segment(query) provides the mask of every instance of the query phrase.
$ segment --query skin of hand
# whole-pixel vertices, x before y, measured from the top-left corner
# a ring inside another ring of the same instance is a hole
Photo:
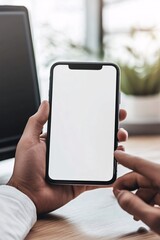
[[[24,131],[22,136],[17,146],[15,159],[15,163],[13,173],[10,180],[9,179],[8,185],[15,187],[24,193],[33,201],[35,205],[37,210],[37,214],[42,214],[47,213],[56,209],[62,206],[68,202],[76,197],[83,192],[87,190],[95,189],[95,187],[87,186],[78,186],[51,185],[45,181],[46,152],[45,134],[41,134],[44,124],[47,122],[49,113],[49,104],[47,101],[43,101],[38,110],[37,113],[30,117]],[[125,141],[127,137],[126,130],[120,129],[118,133],[118,137],[119,141]],[[120,114],[120,120],[123,120],[126,116],[125,110],[121,110],[119,116]],[[118,149],[123,149],[122,145]]]
[[[113,186],[113,191],[117,199],[120,206],[126,211],[133,216],[135,220],[142,220],[145,224],[149,226],[151,230],[155,231],[156,233],[160,234],[160,175],[160,164],[154,163],[141,158],[133,156],[117,150],[115,153],[115,157],[118,162],[119,163],[133,171],[124,175],[116,180]],[[137,191],[133,193],[132,191]]]

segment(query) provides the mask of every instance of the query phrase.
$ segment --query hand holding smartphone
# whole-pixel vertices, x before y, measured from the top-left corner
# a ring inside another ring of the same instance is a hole
[[[49,100],[50,104],[50,114],[48,122],[47,139],[47,163],[46,176],[48,181],[55,184],[107,185],[112,183],[116,178],[116,162],[114,158],[114,151],[117,147],[118,116],[119,108],[119,69],[115,64],[107,63],[58,62],[51,67]]]

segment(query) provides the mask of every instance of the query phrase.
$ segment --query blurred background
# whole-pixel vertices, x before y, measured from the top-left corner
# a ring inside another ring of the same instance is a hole
[[[105,61],[117,63],[121,69],[121,77],[122,107],[126,108],[128,112],[128,118],[124,124],[126,129],[132,134],[160,134],[160,18],[159,14],[160,4],[160,0],[66,0],[47,0],[43,1],[33,0],[0,0],[0,5],[22,5],[27,7],[29,11],[38,73],[41,91],[42,99],[47,98],[48,92],[48,83],[50,67],[52,63],[58,60]]]

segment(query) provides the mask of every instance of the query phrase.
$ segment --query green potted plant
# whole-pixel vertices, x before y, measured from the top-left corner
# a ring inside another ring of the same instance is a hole
[[[136,58],[136,64],[131,65],[127,64],[120,64],[121,70],[121,90],[123,94],[124,103],[124,107],[128,110],[128,122],[141,123],[149,123],[160,122],[160,63],[159,50],[154,57],[155,60],[150,62],[144,59],[140,59],[141,57],[131,48],[127,46],[127,51],[130,53],[131,57]]]
[[[137,66],[131,67],[127,65],[123,65],[121,66],[122,70],[122,75],[121,88],[122,92],[126,94],[126,95],[143,96],[147,96],[156,95],[160,93],[160,60],[158,60],[158,61],[152,64],[148,64],[147,62],[142,66]]]

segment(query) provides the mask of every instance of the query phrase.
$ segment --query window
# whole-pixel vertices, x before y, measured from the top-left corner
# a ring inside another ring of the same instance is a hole
[[[125,47],[130,46],[134,52],[136,51],[142,54],[142,57],[146,57],[148,59],[153,60],[155,52],[159,49],[160,43],[160,18],[159,16],[160,2],[156,0],[104,0],[103,17],[104,35],[105,57],[107,58],[111,57],[116,60],[117,59],[123,62],[128,60],[132,65],[135,58],[132,60],[131,56],[126,54]]]

